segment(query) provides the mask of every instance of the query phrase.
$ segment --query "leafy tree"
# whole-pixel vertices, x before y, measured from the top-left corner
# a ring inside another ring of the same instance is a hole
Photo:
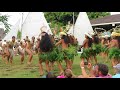
[[[68,23],[69,20],[71,24],[73,21],[73,12],[44,12],[46,18],[49,23],[51,23],[51,27],[54,28],[52,27],[57,27],[66,26]],[[74,12],[75,16],[75,18],[76,20],[79,12]]]
[[[111,14],[108,12],[87,12],[88,16],[90,20],[93,19],[100,18]]]
[[[62,26],[66,26],[68,23],[69,20],[72,25],[73,21],[73,12],[44,12],[46,18],[49,23],[51,23],[50,27],[52,28],[56,27],[60,28]],[[111,14],[108,12],[87,12],[88,16],[90,20],[93,19],[94,19],[98,18],[103,17]],[[79,12],[74,12],[75,22],[78,16]]]
[[[2,22],[3,23],[5,27],[5,31],[6,33],[10,30],[10,26],[12,25],[8,24],[8,17],[10,16],[6,15],[0,15],[0,22]]]

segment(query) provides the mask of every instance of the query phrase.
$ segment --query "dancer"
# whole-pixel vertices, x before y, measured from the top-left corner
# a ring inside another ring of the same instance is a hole
[[[32,61],[33,55],[31,48],[30,40],[28,39],[27,38],[25,46],[25,50],[29,56],[27,64],[30,65]]]
[[[87,49],[91,47],[92,45],[92,37],[87,33],[85,33],[85,40],[84,40],[82,45],[81,45],[79,49],[81,49],[83,46],[83,49]],[[88,63],[90,60],[90,58],[88,58],[87,61]],[[84,60],[84,58],[81,59]]]
[[[48,34],[46,32],[42,32],[41,35],[41,39],[38,44],[39,44],[38,47],[39,45],[38,49],[39,47],[39,55],[38,53],[39,57],[39,66],[40,76],[44,74],[42,64],[43,61],[45,61],[46,69],[48,73],[50,70],[49,63],[49,59],[48,61],[49,57],[48,56],[50,52],[53,48],[53,45]]]
[[[25,47],[22,41],[21,40],[19,47],[18,46],[18,51],[21,56],[21,64],[23,64],[25,52]]]
[[[70,42],[69,38],[66,33],[62,32],[60,32],[61,39],[54,45],[57,46],[61,44],[63,52],[65,52],[63,51],[68,49],[68,46]],[[66,54],[63,55],[65,55],[65,59],[64,57],[66,64],[67,68],[70,69],[70,61],[66,58]],[[63,71],[62,67],[60,67],[60,71],[62,72]],[[60,66],[62,65],[60,65],[60,61],[58,65]],[[66,51],[65,53],[67,53]]]

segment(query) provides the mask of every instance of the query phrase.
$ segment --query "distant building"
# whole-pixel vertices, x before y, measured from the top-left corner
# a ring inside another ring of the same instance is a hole
[[[93,29],[98,28],[102,28],[106,30],[109,30],[119,25],[120,25],[120,14],[115,14],[117,15],[111,15],[100,18],[95,19],[91,20],[90,21],[93,28]]]
[[[4,29],[2,28],[0,28],[0,40],[2,40],[5,36],[6,35]]]

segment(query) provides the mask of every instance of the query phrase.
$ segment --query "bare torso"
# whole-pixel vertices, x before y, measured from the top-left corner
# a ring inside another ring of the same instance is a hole
[[[26,42],[26,49],[31,49],[31,45],[30,42]]]
[[[57,44],[56,42],[56,46],[60,44],[62,45],[62,49],[67,49],[68,47],[68,43],[67,45],[64,41],[64,39],[61,39]]]
[[[112,39],[109,46],[110,48],[115,47],[119,48],[119,45],[117,40],[113,39],[113,41]]]
[[[89,48],[88,41],[88,39],[85,39],[83,43],[83,47],[85,48]]]
[[[105,44],[105,40],[103,38],[101,41],[102,46],[106,45]]]

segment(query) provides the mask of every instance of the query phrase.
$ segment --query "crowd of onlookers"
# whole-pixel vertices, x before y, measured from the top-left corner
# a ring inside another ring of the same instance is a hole
[[[66,69],[58,76],[54,75],[56,74],[52,72],[48,72],[45,76],[42,76],[42,78],[120,78],[120,64],[118,64],[115,66],[113,66],[113,67],[115,71],[114,70],[115,74],[113,75],[112,76],[109,72],[109,69],[107,65],[105,64],[99,63],[95,65],[91,65],[91,63],[88,64],[88,66],[84,66],[84,62],[83,60],[80,64],[80,69],[81,67],[82,74],[77,76],[78,75],[74,75],[71,69]],[[90,72],[86,72],[86,69],[90,70],[88,71]]]

